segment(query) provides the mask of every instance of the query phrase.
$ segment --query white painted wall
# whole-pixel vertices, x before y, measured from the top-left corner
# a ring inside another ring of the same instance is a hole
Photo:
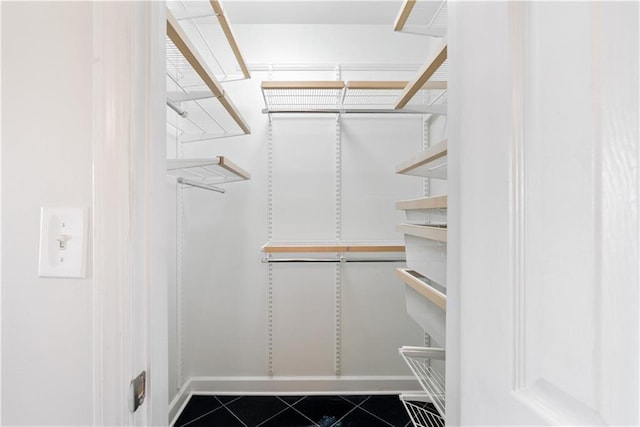
[[[267,242],[267,160],[268,118],[260,112],[264,106],[259,86],[261,81],[270,79],[268,73],[253,71],[251,80],[224,84],[227,91],[252,128],[252,135],[185,145],[178,149],[170,143],[169,156],[182,152],[185,158],[224,155],[253,174],[251,181],[229,184],[225,195],[194,189],[184,190],[182,289],[182,305],[171,310],[175,324],[170,330],[182,335],[182,350],[171,348],[170,378],[173,398],[180,384],[180,353],[184,377],[233,377],[266,376],[268,372],[268,305],[267,266],[261,262],[261,246]],[[341,123],[343,171],[342,238],[346,240],[402,240],[402,236],[395,232],[395,224],[402,220],[402,212],[395,212],[394,201],[422,196],[423,184],[420,178],[396,175],[394,166],[422,150],[422,118],[418,116],[383,117],[343,116]],[[273,240],[333,240],[335,236],[335,116],[273,117]],[[394,264],[349,264],[343,267],[342,374],[346,376],[410,376],[396,349],[403,345],[421,345],[423,338],[422,331],[406,314],[403,284],[395,277]],[[248,64],[421,64],[428,49],[427,38],[396,34],[389,26],[234,25],[234,31]],[[273,367],[275,376],[334,376],[334,265],[278,265],[273,265]],[[281,72],[273,72],[273,80],[336,79],[335,72]],[[388,74],[344,72],[341,79],[409,79],[413,73]],[[170,222],[170,237],[175,234],[176,219]],[[176,335],[172,345],[181,345]]]
[[[2,2],[2,304],[2,425],[91,425],[92,418],[92,279],[38,279],[39,210],[41,206],[91,206],[92,200],[92,117],[92,3]]]

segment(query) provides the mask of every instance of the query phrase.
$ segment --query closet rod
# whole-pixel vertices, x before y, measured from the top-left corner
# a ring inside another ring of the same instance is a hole
[[[180,177],[178,177],[177,180],[178,183],[207,190],[214,191],[220,193],[225,193],[226,191],[225,189],[211,185],[204,184],[196,181],[194,181]]]
[[[168,106],[173,110],[180,116],[184,118],[185,118],[188,116],[188,112],[182,109],[175,104],[170,100],[167,100],[167,106]]]
[[[355,262],[370,263],[375,263],[382,262],[386,263],[393,262],[406,262],[406,259],[402,258],[328,258],[281,258],[275,259],[263,258],[262,263],[351,263]]]
[[[378,109],[341,109],[337,108],[333,109],[324,109],[292,110],[277,110],[263,109],[262,114],[432,114],[445,115],[446,113],[447,106],[443,104],[439,105],[429,106],[424,106],[424,111],[410,110]]]

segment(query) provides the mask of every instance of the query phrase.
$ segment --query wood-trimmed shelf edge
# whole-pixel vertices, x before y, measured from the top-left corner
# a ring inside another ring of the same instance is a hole
[[[418,276],[413,270],[402,268],[396,268],[397,275],[404,283],[412,288],[446,312],[446,295],[422,280]]]

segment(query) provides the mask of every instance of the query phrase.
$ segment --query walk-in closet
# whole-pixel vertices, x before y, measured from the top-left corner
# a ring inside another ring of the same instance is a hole
[[[0,241],[0,424],[9,426],[332,427],[403,427],[553,425],[640,425],[640,302],[638,260],[640,252],[639,2],[450,1],[446,0],[334,0],[0,1]]]
[[[189,396],[248,394],[332,396],[341,395],[392,395],[404,417],[385,420],[358,406],[345,413],[302,418],[307,425],[352,424],[359,412],[381,424],[442,425],[444,421],[445,375],[447,112],[447,2],[361,3],[292,5],[300,13],[303,7],[318,8],[318,17],[280,25],[272,4],[175,1],[167,4],[167,138],[169,207],[169,372],[171,411],[177,426],[212,419],[228,407],[190,414]],[[269,425],[270,416],[259,422],[239,417],[242,422]],[[301,402],[279,411],[300,410]]]

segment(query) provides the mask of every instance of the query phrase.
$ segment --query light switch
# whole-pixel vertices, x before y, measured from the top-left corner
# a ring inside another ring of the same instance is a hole
[[[39,277],[46,277],[86,278],[88,208],[48,208],[42,207],[41,212],[39,270]]]

